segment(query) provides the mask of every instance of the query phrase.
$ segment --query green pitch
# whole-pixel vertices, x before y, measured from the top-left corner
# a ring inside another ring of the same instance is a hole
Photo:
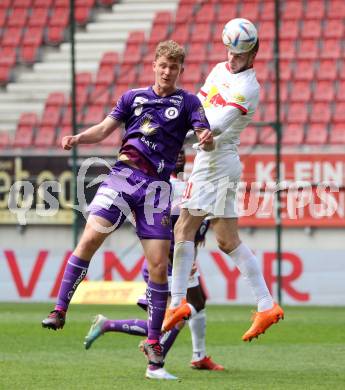
[[[188,365],[191,355],[190,331],[186,328],[181,334],[167,359],[166,366],[168,371],[182,379],[178,382],[159,382],[144,379],[145,357],[139,352],[137,346],[141,338],[122,334],[108,333],[95,342],[91,349],[86,351],[83,346],[83,339],[89,328],[92,315],[100,313],[113,318],[144,318],[142,311],[136,307],[120,306],[87,306],[71,305],[67,323],[62,331],[53,331],[41,328],[40,322],[49,312],[51,305],[43,304],[0,304],[0,389],[124,389],[186,389],[191,390],[208,389],[285,389],[345,389],[345,308],[286,307],[285,320],[274,326],[259,339],[247,344],[241,341],[242,334],[250,325],[250,308],[234,306],[208,306],[207,351],[215,360],[226,367],[226,372],[203,372],[190,369]]]

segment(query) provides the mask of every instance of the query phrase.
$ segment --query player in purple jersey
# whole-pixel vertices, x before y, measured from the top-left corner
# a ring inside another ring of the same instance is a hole
[[[188,321],[192,337],[193,355],[190,367],[197,369],[220,371],[224,370],[224,367],[214,362],[211,357],[206,355],[205,329],[206,327],[206,315],[205,308],[206,296],[202,287],[196,267],[194,267],[188,283],[187,300],[193,309],[194,314]],[[87,335],[85,338],[84,345],[86,349],[90,348],[94,341],[106,332],[119,332],[134,335],[143,336],[147,335],[147,321],[140,319],[128,319],[124,320],[116,319],[109,319],[99,313],[95,318]],[[177,178],[177,174],[184,171],[185,159],[183,149],[179,155],[171,180],[173,185],[174,200],[178,202],[182,194],[180,194],[182,188],[179,184],[185,183]],[[180,321],[174,328],[161,337],[160,342],[163,347],[163,354],[166,356],[183,326],[185,321]],[[179,207],[177,203],[172,212],[171,246],[169,256],[170,262],[168,268],[168,276],[169,282],[171,278],[174,242],[173,228],[177,220],[179,212]],[[195,236],[195,254],[197,254],[197,247],[204,243],[206,234],[209,226],[209,221],[204,220],[201,224]],[[142,267],[142,276],[147,284],[149,279],[148,264],[146,258]],[[138,299],[138,305],[145,310],[147,310],[147,298],[144,296]],[[166,379],[178,379],[169,374]]]
[[[153,371],[164,372],[164,359],[162,347],[159,343],[161,328],[168,296],[167,269],[170,240],[170,190],[169,178],[188,130],[193,129],[198,136],[201,147],[209,151],[213,146],[213,138],[202,105],[196,96],[176,87],[179,76],[183,73],[184,49],[172,40],[158,43],[153,64],[155,82],[152,87],[130,90],[121,97],[112,111],[101,123],[91,127],[77,135],[64,137],[61,144],[65,150],[70,150],[74,145],[98,143],[107,137],[123,123],[125,127],[125,132],[119,154],[119,158],[107,178],[100,186],[90,206],[90,214],[80,241],[69,259],[64,272],[55,308],[42,322],[42,326],[56,330],[64,326],[66,313],[71,299],[76,289],[85,276],[92,256],[111,232],[120,227],[128,215],[133,212],[136,217],[136,227],[149,267],[149,279],[147,291],[148,305],[148,338],[143,346],[149,362],[146,373],[149,378]]]

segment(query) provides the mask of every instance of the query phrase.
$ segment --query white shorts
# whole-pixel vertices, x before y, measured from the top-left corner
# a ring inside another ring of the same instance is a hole
[[[209,152],[201,151],[198,152],[195,159],[192,173],[188,181],[182,201],[181,207],[189,210],[192,215],[208,215],[208,219],[217,218],[237,218],[238,214],[236,204],[236,192],[242,171],[242,166],[235,146],[233,149]]]

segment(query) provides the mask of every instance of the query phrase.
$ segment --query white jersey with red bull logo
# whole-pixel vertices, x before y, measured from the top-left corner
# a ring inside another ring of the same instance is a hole
[[[259,97],[260,87],[257,81],[255,72],[253,68],[235,74],[231,73],[228,62],[223,62],[217,64],[212,70],[206,80],[198,95],[203,104],[208,119],[212,129],[215,133],[226,132],[226,137],[222,137],[222,150],[227,144],[238,145],[240,142],[240,134],[252,119],[259,101]]]

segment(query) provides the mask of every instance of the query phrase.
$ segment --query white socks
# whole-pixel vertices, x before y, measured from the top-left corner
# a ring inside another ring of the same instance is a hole
[[[173,265],[172,274],[171,297],[171,302],[170,307],[174,308],[180,305],[182,299],[186,297],[188,281],[192,267],[194,259],[194,255],[195,251],[194,246],[194,242],[190,241],[183,241],[175,243]]]
[[[266,283],[264,279],[256,258],[250,250],[245,244],[241,243],[236,249],[229,253],[229,255],[233,260],[244,278],[248,283],[251,288],[253,294],[255,298],[258,308],[259,312],[271,309],[274,303],[271,295],[267,287]]]
[[[205,308],[192,317],[188,322],[191,334],[193,351],[192,361],[198,361],[203,359],[206,355],[205,337],[206,325],[206,315]]]

